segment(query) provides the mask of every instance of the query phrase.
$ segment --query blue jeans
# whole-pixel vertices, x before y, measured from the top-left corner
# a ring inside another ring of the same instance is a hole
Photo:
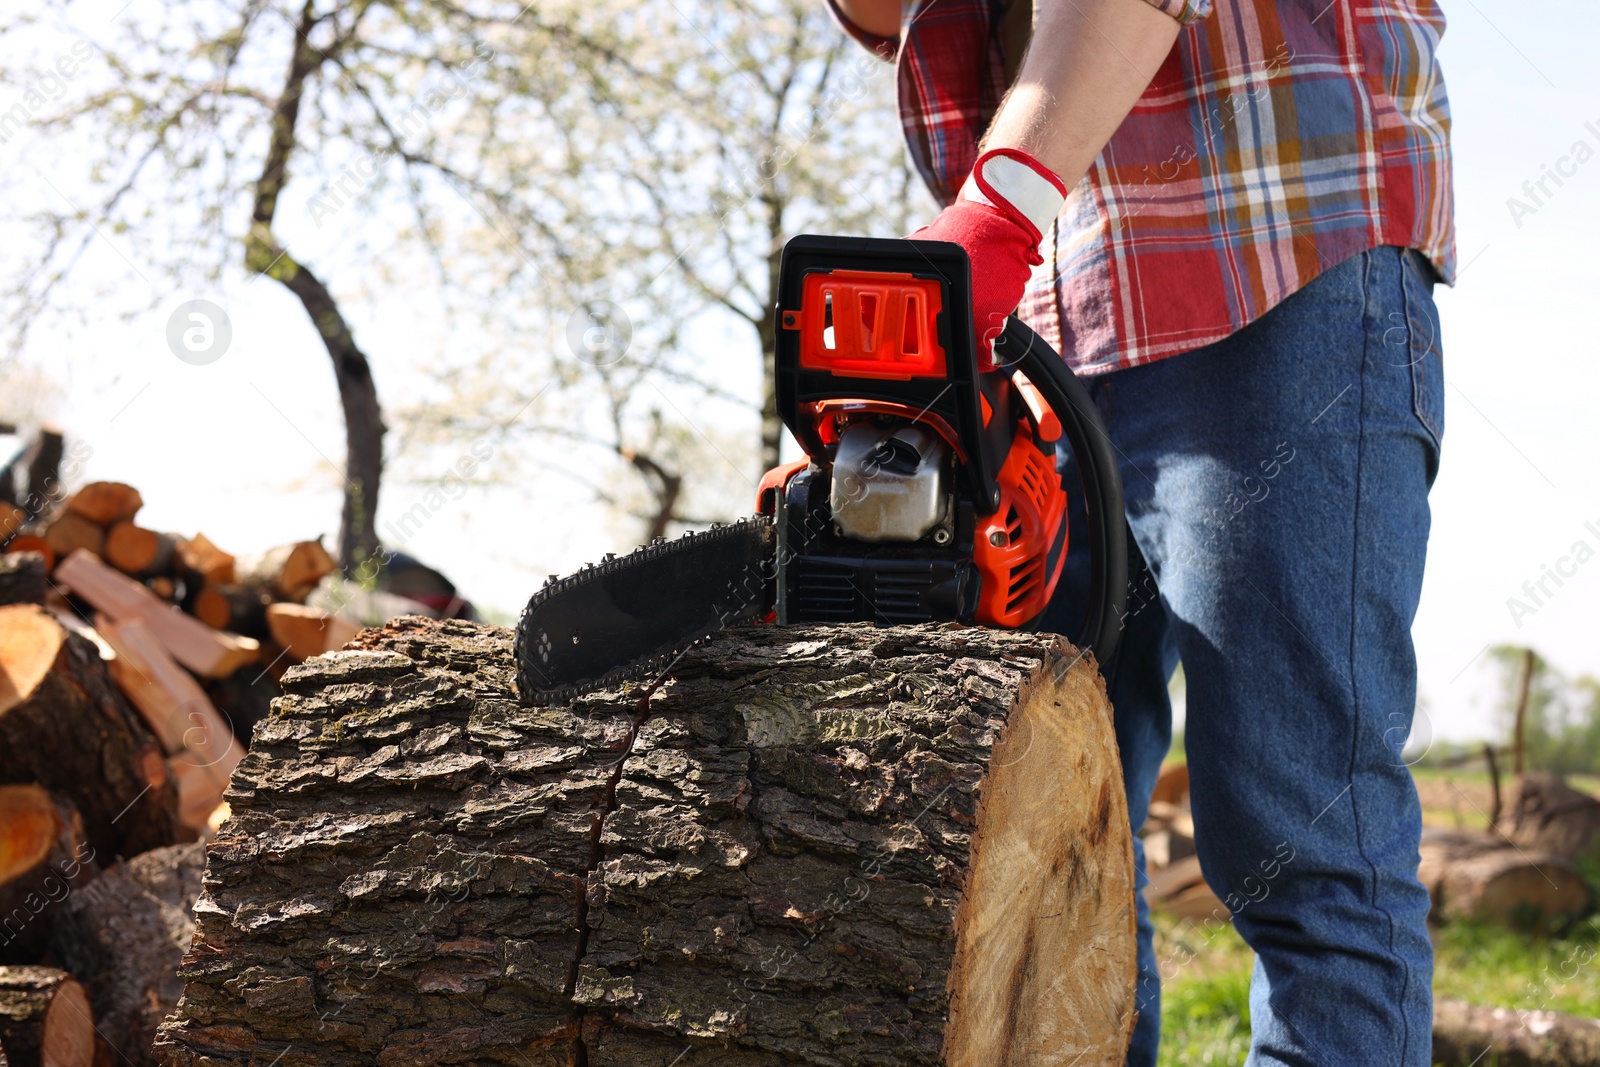
[[[1207,881],[1231,909],[1237,930],[1258,956],[1251,988],[1252,1065],[1426,1067],[1430,1063],[1432,953],[1425,925],[1430,899],[1416,877],[1421,808],[1402,755],[1415,707],[1416,669],[1409,631],[1419,598],[1430,519],[1427,497],[1438,464],[1443,408],[1442,367],[1431,268],[1414,252],[1383,246],[1331,268],[1254,324],[1204,349],[1089,380],[1089,387],[1120,455],[1131,533],[1129,602],[1120,649],[1103,667],[1113,705],[1132,823],[1139,828],[1172,733],[1167,683],[1180,660],[1186,673],[1186,743],[1198,856]],[[1130,1067],[1154,1066],[1159,1039],[1161,978],[1181,974],[1187,954],[1157,960],[1143,899],[1139,911],[1139,1017],[1128,1059]],[[1087,576],[1087,560],[1076,550],[1041,627],[1072,635]],[[1208,931],[1200,924],[1185,941],[1202,946]],[[1140,884],[1145,882],[1143,847],[1136,847]]]

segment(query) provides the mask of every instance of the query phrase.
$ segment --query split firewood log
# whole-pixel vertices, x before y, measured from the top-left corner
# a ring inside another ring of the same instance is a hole
[[[230,776],[243,754],[244,748],[199,683],[174,660],[142,619],[131,619],[121,623],[98,618],[96,628],[115,651],[117,657],[110,662],[113,675],[163,743],[179,794],[179,814],[183,825],[196,832],[205,828],[209,814],[219,805]]]
[[[134,619],[142,620],[178,662],[203,677],[222,677],[257,659],[261,645],[253,639],[215,630],[155,596],[141,584],[86,553],[78,552],[63,560],[56,568],[55,578],[69,586],[73,593],[119,624]]]
[[[208,584],[197,592],[190,605],[191,613],[211,627],[221,630],[228,630],[260,640],[270,638],[270,632],[267,623],[267,608],[272,602],[270,594],[263,590],[240,584]]]
[[[102,861],[173,843],[177,835],[175,787],[166,769],[161,746],[115,685],[98,649],[85,638],[69,632],[49,613],[33,605],[0,606],[0,783],[36,782],[73,803],[83,817],[86,836]]]
[[[118,482],[101,481],[87,484],[71,496],[66,503],[66,511],[76,514],[105,529],[119,522],[132,521],[144,503],[139,491],[131,486]]]
[[[93,880],[98,871],[93,848],[86,842],[81,817],[72,805],[35,784],[0,785],[0,964],[25,964],[38,962],[64,901],[76,890]]]
[[[36,552],[11,552],[0,556],[0,606],[19,603],[44,604],[47,587],[47,568],[45,556]]]
[[[235,557],[221,550],[202,533],[198,533],[192,538],[180,539],[174,549],[186,577],[191,577],[199,583],[225,585],[235,582]]]
[[[106,562],[129,575],[142,579],[168,574],[173,566],[175,553],[173,536],[144,528],[125,520],[109,527],[106,532],[103,556]]]
[[[359,627],[320,609],[299,604],[275,603],[266,608],[267,625],[273,641],[285,650],[290,658],[299,662],[327,652],[343,648],[359,631]]]
[[[324,577],[337,570],[337,565],[318,539],[279,546],[251,559],[239,561],[236,566],[237,580],[241,583],[269,591],[275,598],[296,602],[303,601]]]
[[[1545,1010],[1514,1010],[1475,1005],[1456,998],[1438,998],[1434,1006],[1432,1060],[1437,1064],[1448,1067],[1589,1067],[1600,1064],[1600,1020],[1575,1017]]]
[[[1559,926],[1587,913],[1591,902],[1590,890],[1580,872],[1565,858],[1546,852],[1529,852],[1488,833],[1423,828],[1418,876],[1432,897],[1432,920],[1470,919],[1517,927]]]
[[[1094,665],[1049,635],[952,627],[759,627],[719,635],[681,657],[667,685],[585,696],[568,707],[530,708],[516,704],[508,631],[473,624],[404,618],[359,635],[354,647],[297,665],[228,795],[233,812],[212,841],[181,1003],[156,1042],[166,1067],[301,1063],[324,1066],[515,1062],[534,1067],[782,1064],[1121,1067],[1134,1017],[1133,855],[1109,705]]]
[[[45,526],[43,536],[56,558],[60,559],[80,549],[101,557],[104,551],[105,528],[80,514],[69,511],[63,511]]]
[[[92,1009],[84,988],[65,971],[39,966],[0,967],[0,1039],[12,1067],[94,1067],[95,1035]]]
[[[158,1025],[175,1007],[184,985],[177,972],[194,930],[193,906],[200,892],[205,847],[197,843],[152,850],[109,869],[94,883],[65,901],[51,940],[51,955],[86,986],[100,1032],[120,1054],[114,1061],[127,1067],[155,1067],[151,1049]]]

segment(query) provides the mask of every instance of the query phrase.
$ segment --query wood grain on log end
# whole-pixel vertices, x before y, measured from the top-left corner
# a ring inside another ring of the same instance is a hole
[[[762,627],[722,634],[684,656],[661,689],[591,694],[564,708],[522,708],[512,697],[509,633],[472,624],[403,618],[288,672],[272,716],[261,723],[228,795],[234,813],[211,844],[195,939],[184,962],[185,998],[156,1041],[159,1061],[169,1066],[280,1064],[585,1063],[590,1067],[666,1067],[692,1049],[694,1063],[719,1067],[934,1064],[1121,1064],[1130,1027],[1134,969],[1132,851],[1108,706],[1095,669],[1052,636],[948,627],[785,629]]]
[[[44,966],[0,967],[0,1042],[4,1043],[12,1067],[93,1067],[95,1038],[92,1008],[83,987],[65,972]]]

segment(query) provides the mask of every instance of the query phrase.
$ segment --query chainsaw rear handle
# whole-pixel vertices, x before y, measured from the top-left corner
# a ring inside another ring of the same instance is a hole
[[[1119,642],[1126,609],[1128,546],[1124,496],[1116,454],[1105,426],[1086,389],[1052,347],[1014,315],[994,347],[994,361],[1020,369],[1035,386],[1061,422],[1079,470],[1086,509],[1091,568],[1084,620],[1075,642],[1080,649],[1091,649],[1102,667],[1111,659]]]

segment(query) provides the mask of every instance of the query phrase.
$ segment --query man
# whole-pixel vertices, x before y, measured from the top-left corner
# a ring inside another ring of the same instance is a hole
[[[1444,21],[1433,0],[1099,0],[922,0],[903,15],[899,0],[836,0],[835,15],[858,40],[898,63],[902,116],[913,158],[945,210],[916,236],[957,241],[973,260],[976,321],[991,338],[1014,307],[1086,378],[1121,458],[1132,535],[1130,604],[1119,654],[1103,666],[1115,708],[1131,817],[1139,826],[1172,731],[1166,684],[1180,659],[1187,679],[1186,744],[1201,868],[1258,957],[1251,990],[1252,1064],[1424,1067],[1431,1061],[1431,968],[1426,892],[1415,877],[1421,810],[1400,753],[1415,709],[1415,664],[1409,633],[1420,589],[1442,425],[1442,369],[1432,285],[1454,273],[1447,106],[1434,55]],[[1157,1061],[1160,977],[1178,974],[1188,957],[1155,958],[1140,905],[1138,1019],[1127,1062],[1146,1067]],[[1085,571],[1078,559],[1044,621],[1072,634]]]

